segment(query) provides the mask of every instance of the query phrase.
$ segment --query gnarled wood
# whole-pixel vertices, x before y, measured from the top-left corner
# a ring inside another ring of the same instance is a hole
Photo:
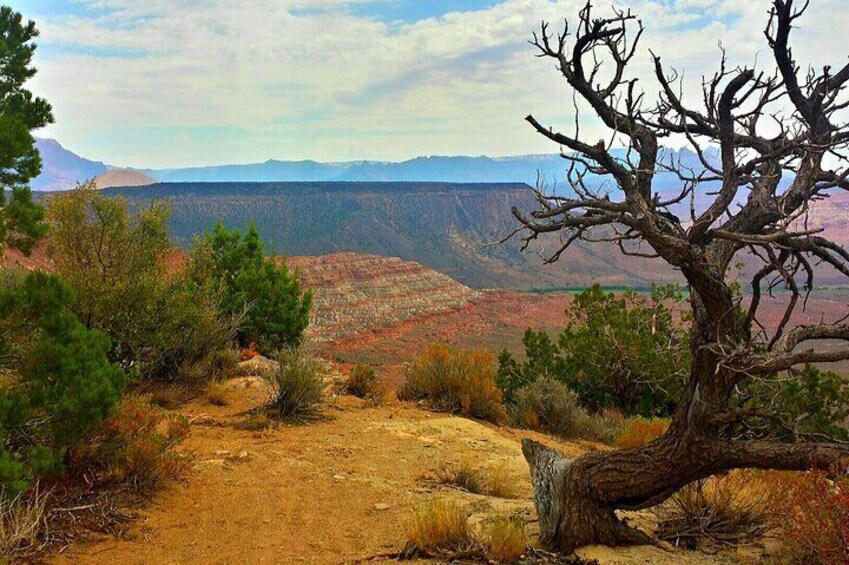
[[[531,440],[524,439],[522,443],[523,453],[530,466],[535,502],[540,524],[540,543],[546,548],[566,553],[570,553],[579,546],[597,543],[612,545],[643,544],[652,542],[647,535],[623,523],[616,515],[612,507],[599,501],[592,492],[592,482],[588,477],[585,469],[573,459],[567,459],[555,451]]]

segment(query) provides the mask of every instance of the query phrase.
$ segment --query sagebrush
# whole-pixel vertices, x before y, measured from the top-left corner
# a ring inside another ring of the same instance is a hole
[[[425,353],[411,363],[406,372],[406,381],[400,393],[401,398],[407,400],[426,400],[434,409],[463,414],[498,423],[505,419],[506,411],[502,403],[502,395],[495,382],[496,370],[495,361],[491,353],[483,350],[460,350],[439,343],[431,344]]]
[[[287,349],[279,353],[277,360],[279,364],[277,371],[269,372],[268,376],[272,389],[271,397],[266,407],[268,412],[281,417],[302,421],[312,419],[318,416],[320,408],[323,403],[325,385],[321,372],[320,364],[299,349]]]
[[[561,382],[548,377],[544,377],[534,381],[517,391],[514,396],[514,402],[510,409],[511,422],[516,426],[543,431],[567,439],[579,438],[595,440],[610,443],[618,434],[621,420],[610,415],[592,414],[580,405],[578,395]]]

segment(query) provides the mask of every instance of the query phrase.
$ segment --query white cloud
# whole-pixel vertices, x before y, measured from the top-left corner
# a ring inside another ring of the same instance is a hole
[[[400,159],[422,154],[509,154],[557,151],[531,132],[521,119],[531,110],[546,122],[570,124],[571,97],[549,60],[536,59],[526,41],[541,19],[560,21],[577,13],[579,0],[507,0],[487,11],[456,13],[411,24],[391,24],[355,16],[348,2],[312,0],[146,0],[86,0],[90,6],[109,9],[104,16],[50,18],[39,22],[46,55],[38,58],[39,73],[34,88],[54,104],[57,123],[46,132],[84,154],[113,163],[143,166],[170,166],[263,160],[270,157],[339,160],[358,158]],[[648,48],[663,56],[665,63],[685,70],[691,85],[687,95],[695,96],[700,76],[715,69],[720,39],[734,65],[767,59],[762,29],[766,21],[767,0],[712,0],[640,1],[622,2],[641,16],[647,29],[634,72],[648,81],[652,75]],[[800,60],[810,57],[822,65],[827,55],[835,65],[845,63],[849,42],[841,27],[849,12],[843,0],[827,0],[816,3],[793,38]],[[593,140],[603,131],[588,123],[584,132]]]

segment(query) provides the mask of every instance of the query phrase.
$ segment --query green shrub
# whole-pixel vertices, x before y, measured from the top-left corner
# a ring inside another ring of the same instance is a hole
[[[466,351],[453,349],[443,344],[430,345],[427,351],[410,365],[406,372],[406,381],[400,393],[401,398],[407,400],[427,400],[433,408],[454,413],[459,413],[499,423],[504,420],[506,412],[502,402],[502,395],[495,382],[496,369],[493,357],[489,352],[481,350]]]
[[[208,379],[221,377],[221,369],[235,371],[235,357],[228,356],[236,331],[236,321],[228,318],[219,311],[220,299],[210,288],[194,289],[180,279],[166,283],[159,295],[152,298],[154,310],[139,335],[141,341],[136,348],[140,374],[143,378],[161,380],[183,379],[193,375],[197,378]]]
[[[673,286],[655,287],[649,298],[629,291],[618,297],[595,286],[578,294],[567,313],[571,322],[555,341],[545,332],[528,329],[524,335],[525,360],[521,362],[505,350],[499,357],[497,381],[508,403],[515,403],[517,391],[542,378],[557,380],[576,392],[581,405],[594,413],[608,408],[618,410],[630,417],[637,416],[647,418],[670,417],[682,392],[683,377],[690,370],[689,329],[686,318],[677,323],[670,302],[681,300],[681,293]],[[812,365],[803,369],[747,380],[735,389],[734,402],[739,408],[772,415],[768,418],[752,418],[728,431],[733,435],[753,439],[768,438],[786,441],[831,440],[848,441],[849,433],[846,422],[849,417],[849,381],[832,372],[822,371]],[[738,308],[736,315],[744,319],[746,313]]]
[[[577,395],[561,382],[547,377],[543,377],[518,390],[515,395],[515,401],[510,410],[511,421],[515,426],[544,431],[566,439],[579,438],[592,439],[610,443],[618,433],[620,424],[617,420],[600,415],[593,415],[581,406]]]
[[[789,373],[752,381],[738,388],[738,400],[744,407],[780,415],[785,425],[778,424],[773,420],[750,422],[747,432],[751,437],[769,436],[788,441],[805,440],[816,440],[849,441],[849,429],[846,424],[849,413],[849,380],[831,371],[823,371],[812,365],[807,365],[801,369],[793,369]]]
[[[567,313],[570,322],[554,342],[547,333],[527,329],[524,340],[526,360],[520,364],[509,352],[502,352],[499,358],[498,382],[509,402],[518,389],[540,378],[547,377],[561,381],[578,394],[582,405],[594,411],[612,407],[629,415],[657,416],[670,415],[681,392],[690,357],[687,327],[676,323],[669,302],[683,299],[680,292],[675,286],[655,287],[649,298],[631,291],[619,296],[603,291],[596,285],[576,295]]]
[[[0,487],[13,493],[26,487],[32,479],[61,469],[66,451],[108,415],[110,408],[119,400],[125,381],[123,371],[108,361],[109,339],[100,332],[87,329],[68,308],[73,300],[72,290],[56,277],[35,271],[20,282],[0,289],[0,317],[5,341],[13,344],[7,366],[13,376],[0,389]]]
[[[277,264],[264,256],[264,246],[252,221],[246,234],[242,236],[238,230],[229,231],[219,222],[212,234],[208,233],[195,244],[190,265],[190,274],[199,288],[209,284],[222,295],[221,308],[227,316],[242,318],[236,337],[242,346],[255,344],[265,353],[301,345],[308,322],[312,300],[312,290],[301,290],[298,272],[290,273],[284,263]]]
[[[56,273],[75,290],[74,311],[87,326],[97,328],[111,336],[113,350],[110,358],[129,368],[139,362],[138,347],[147,341],[144,334],[153,323],[149,320],[156,314],[155,298],[161,296],[165,273],[158,260],[168,246],[167,225],[169,209],[158,203],[135,214],[129,214],[126,199],[108,199],[88,184],[70,191],[52,196],[48,201],[47,216],[51,235],[49,247]]]
[[[320,367],[318,363],[299,350],[291,349],[280,352],[278,356],[279,369],[269,375],[272,391],[271,398],[267,405],[267,410],[275,415],[300,421],[308,420],[316,417],[324,398],[324,383],[320,373]]]
[[[161,256],[169,247],[167,225],[169,208],[160,202],[131,215],[124,199],[105,197],[87,184],[74,190],[52,197],[48,204],[47,216],[51,229],[50,250],[57,272],[75,291],[74,311],[88,327],[101,330],[112,339],[111,359],[143,379],[175,379],[182,367],[197,363],[213,352],[231,346],[237,319],[220,312],[221,294],[208,287],[199,287],[184,277],[168,278]]]

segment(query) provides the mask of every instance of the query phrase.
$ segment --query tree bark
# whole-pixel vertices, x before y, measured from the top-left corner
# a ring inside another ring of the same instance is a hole
[[[546,549],[566,553],[570,553],[580,546],[592,544],[617,545],[642,544],[650,542],[650,538],[643,533],[626,525],[616,515],[613,508],[598,500],[592,491],[592,486],[581,459],[566,459],[555,451],[537,442],[525,439],[522,443],[523,452],[530,466],[536,507],[540,526],[540,543]]]

